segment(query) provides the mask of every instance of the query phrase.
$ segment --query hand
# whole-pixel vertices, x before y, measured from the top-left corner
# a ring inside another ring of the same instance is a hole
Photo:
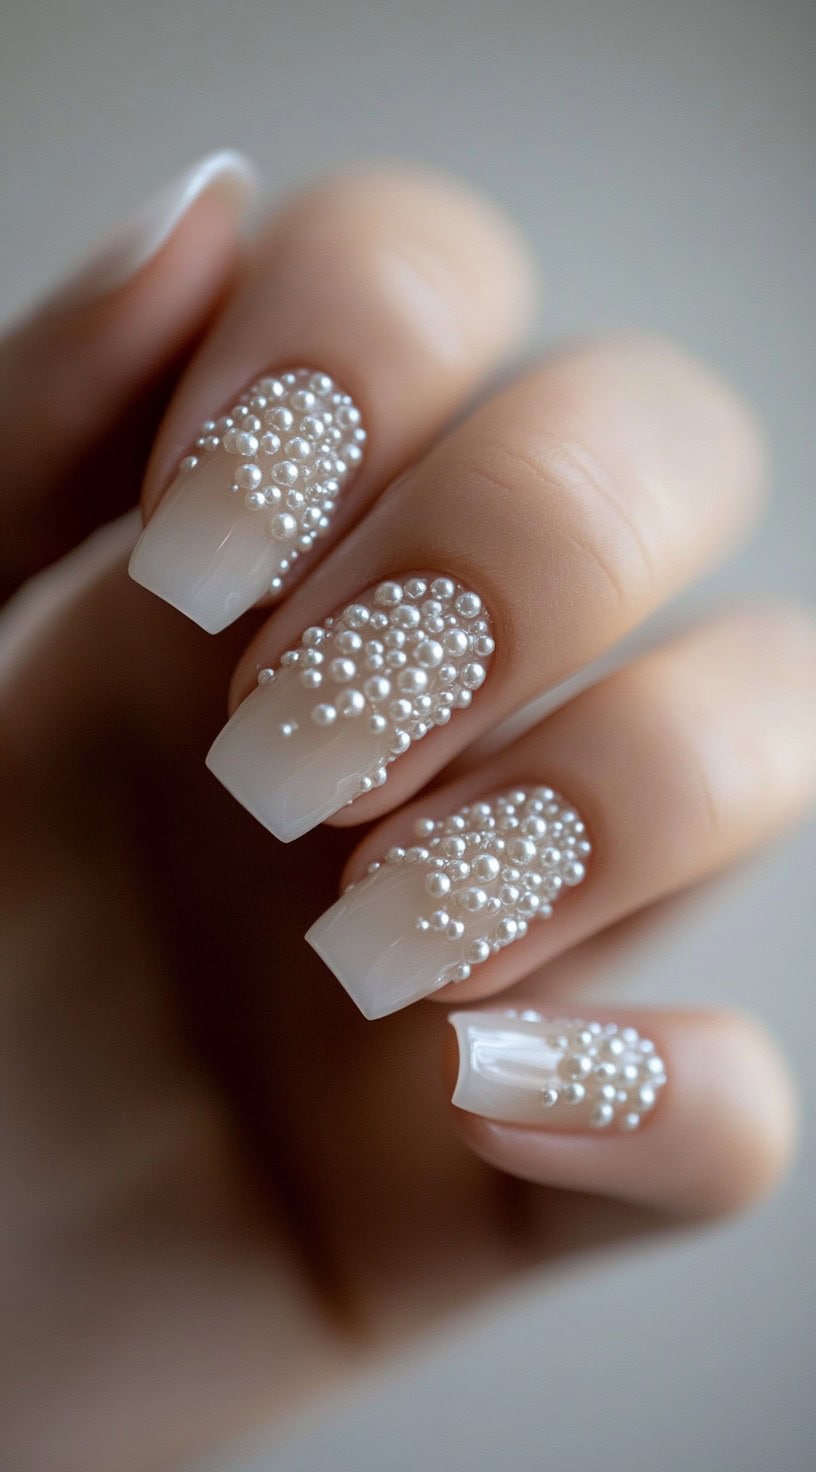
[[[744,1207],[776,1183],[790,1155],[793,1107],[785,1070],[762,1029],[740,1015],[621,1009],[574,995],[602,975],[611,947],[634,943],[650,907],[735,861],[799,815],[815,788],[814,629],[796,609],[765,607],[726,613],[663,644],[497,746],[488,733],[523,704],[588,663],[731,545],[757,507],[762,454],[750,415],[711,373],[665,344],[628,338],[559,349],[445,431],[516,343],[530,316],[530,266],[507,224],[461,189],[431,178],[374,174],[325,182],[276,212],[245,259],[237,239],[247,176],[235,159],[220,159],[163,198],[87,272],[8,334],[1,347],[2,573],[8,592],[43,572],[8,609],[4,630],[3,1228],[4,1264],[2,1466],[14,1472],[133,1472],[169,1466],[304,1403],[440,1317],[527,1269],[589,1246]],[[293,403],[301,378],[240,404],[248,385],[300,366],[330,377],[295,412],[324,418],[310,442],[287,451],[285,423],[260,417]],[[136,502],[144,473],[147,526],[132,568],[162,601],[126,577],[133,517],[90,535]],[[262,821],[249,816],[203,767],[231,681],[233,718],[209,758],[216,774]],[[261,421],[249,429],[199,426],[236,405]],[[300,643],[300,634],[353,602],[364,612]],[[369,1017],[361,1013],[302,939],[310,938]],[[420,828],[466,808],[460,828]],[[299,654],[250,694],[287,649]],[[343,437],[326,435],[340,404]]]

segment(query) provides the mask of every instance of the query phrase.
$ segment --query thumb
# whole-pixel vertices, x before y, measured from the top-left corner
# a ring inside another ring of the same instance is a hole
[[[237,264],[240,227],[256,188],[253,168],[240,154],[222,151],[203,160],[152,198],[79,272],[0,338],[0,593],[7,597],[21,582],[136,501],[149,445],[172,385],[226,289]]]

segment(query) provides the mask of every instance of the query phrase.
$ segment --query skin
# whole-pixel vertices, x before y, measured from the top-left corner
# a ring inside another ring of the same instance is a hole
[[[523,250],[490,209],[440,181],[375,177],[331,182],[296,201],[264,230],[248,264],[239,258],[236,220],[223,201],[200,199],[155,259],[110,297],[70,307],[47,304],[0,343],[3,581],[8,592],[44,569],[43,580],[9,610],[3,633],[2,1023],[0,1041],[3,1278],[1,1463],[17,1472],[132,1472],[170,1466],[313,1400],[435,1321],[531,1269],[554,1271],[562,1255],[748,1206],[775,1184],[790,1158],[794,1111],[786,1069],[763,1031],[741,1016],[592,1010],[640,1026],[669,1058],[671,1085],[647,1127],[632,1139],[565,1138],[454,1114],[449,1105],[452,1035],[439,1006],[419,1005],[373,1026],[365,1022],[301,941],[309,922],[335,898],[342,869],[355,876],[409,824],[418,790],[454,756],[459,764],[422,808],[439,812],[513,774],[552,777],[588,809],[598,873],[549,925],[466,986],[560,1011],[575,984],[602,973],[611,946],[635,942],[640,910],[757,847],[803,810],[815,784],[814,629],[798,610],[739,612],[690,633],[572,702],[505,752],[482,761],[465,746],[537,689],[593,656],[725,548],[754,512],[760,473],[757,436],[745,411],[709,374],[669,348],[621,342],[558,354],[429,449],[442,427],[510,347],[530,301]],[[468,720],[422,744],[344,823],[379,818],[358,849],[354,829],[325,828],[283,850],[203,772],[202,756],[258,663],[387,562],[409,539],[417,559],[463,546],[468,571],[489,578],[509,654]],[[291,355],[320,362],[347,382],[365,406],[374,451],[315,568],[275,613],[259,611],[214,641],[125,578],[131,521],[85,543],[88,531],[134,502],[145,465],[148,514],[198,420],[270,361]],[[496,552],[491,500],[516,492],[520,518]],[[456,499],[481,467],[487,502],[466,522]],[[602,472],[585,477],[552,448],[578,440]],[[535,579],[547,557],[547,632]],[[539,557],[525,562],[519,523]],[[332,268],[333,292],[314,291]],[[417,461],[396,490],[386,483]]]

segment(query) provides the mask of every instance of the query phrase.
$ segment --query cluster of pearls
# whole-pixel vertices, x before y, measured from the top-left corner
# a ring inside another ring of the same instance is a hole
[[[269,534],[284,547],[285,555],[270,589],[278,593],[294,559],[326,531],[339,494],[350,473],[361,463],[366,438],[359,409],[329,374],[303,368],[258,380],[223,417],[203,424],[193,452],[181,463],[180,472],[192,471],[207,456],[221,449],[235,460],[230,489],[250,511],[264,515]]]
[[[340,614],[304,631],[299,648],[287,651],[281,658],[281,669],[296,669],[301,686],[315,695],[308,719],[319,727],[333,727],[339,721],[365,722],[381,753],[371,770],[361,775],[357,795],[384,783],[388,765],[434,727],[446,724],[455,710],[466,708],[484,681],[494,644],[480,597],[449,577],[409,576],[404,581],[384,580],[366,600],[351,604]],[[296,735],[299,721],[292,719],[280,723],[279,734],[286,738]],[[258,683],[266,683],[277,676],[274,669],[260,670]]]
[[[650,1040],[642,1037],[634,1027],[607,1023],[546,1019],[534,1010],[509,1013],[520,1020],[543,1025],[546,1042],[560,1058],[556,1072],[540,1089],[540,1104],[546,1112],[560,1103],[588,1110],[590,1127],[597,1129],[615,1128],[631,1132],[638,1128],[644,1116],[654,1108],[659,1093],[667,1081],[665,1066]]]
[[[416,825],[417,844],[408,848],[395,847],[386,854],[385,865],[420,864],[429,868],[423,885],[429,901],[428,913],[417,918],[418,931],[462,943],[469,919],[481,917],[480,934],[466,948],[463,960],[454,961],[440,972],[438,984],[468,979],[472,968],[525,934],[531,920],[548,918],[562,890],[582,883],[591,846],[579,814],[549,787],[541,786],[514,790],[490,800],[479,801],[442,820],[422,819]],[[368,871],[373,872],[381,865],[374,863]]]

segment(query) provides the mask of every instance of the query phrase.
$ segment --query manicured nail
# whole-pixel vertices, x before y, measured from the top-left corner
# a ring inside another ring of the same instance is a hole
[[[385,783],[388,766],[414,743],[467,706],[484,681],[493,646],[489,622],[479,596],[448,577],[410,575],[402,581],[388,580],[367,592],[338,615],[304,631],[299,646],[283,655],[278,670],[261,670],[258,688],[241,704],[212,747],[206,764],[238,800],[283,842],[298,837],[365,792]]]
[[[130,576],[192,619],[210,633],[219,632],[265,596],[279,594],[297,558],[328,530],[338,496],[362,461],[366,437],[358,407],[330,375],[311,368],[303,367],[257,380],[221,418],[204,422],[195,442],[138,541],[130,562]]]
[[[458,1037],[459,1069],[452,1102],[461,1109],[497,1121],[570,1132],[593,1130],[634,1131],[653,1108],[666,1081],[665,1065],[652,1042],[627,1025],[546,1018],[534,1010],[516,1011],[459,1011],[448,1017]]]
[[[353,886],[312,926],[306,938],[336,976],[366,1017],[383,1017],[451,982],[467,980],[473,968],[527,933],[530,923],[549,918],[560,895],[583,881],[591,847],[578,812],[548,787],[528,787],[470,805],[447,819],[418,821],[414,847],[390,849],[382,863],[371,864],[368,876]]]
[[[157,192],[139,210],[60,290],[55,300],[62,306],[73,307],[116,290],[127,283],[162,248],[193,204],[204,194],[217,193],[238,217],[245,213],[257,193],[257,174],[251,162],[235,150],[220,150],[205,157]]]

